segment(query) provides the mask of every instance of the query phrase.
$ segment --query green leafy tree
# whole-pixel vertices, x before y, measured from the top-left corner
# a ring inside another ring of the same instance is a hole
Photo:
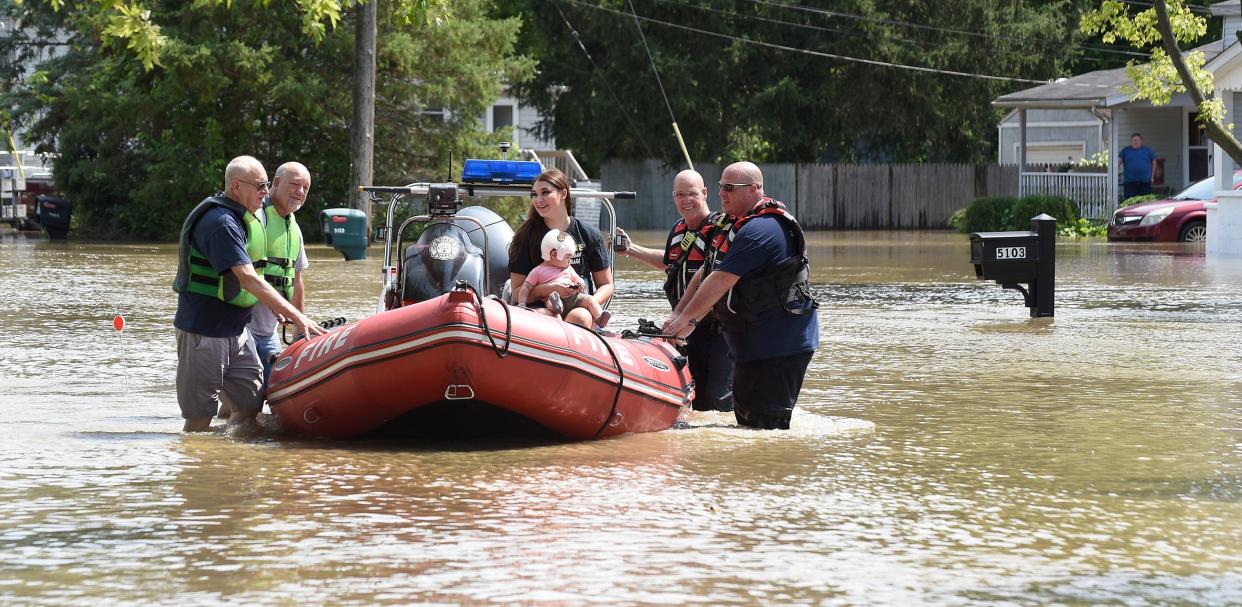
[[[14,77],[0,102],[40,151],[54,153],[54,171],[59,189],[74,202],[83,224],[106,236],[165,239],[174,237],[186,212],[206,195],[221,189],[224,165],[237,154],[250,153],[263,160],[270,174],[281,161],[299,160],[311,168],[314,184],[304,215],[311,218],[321,207],[340,206],[348,199],[352,36],[351,27],[328,27],[317,44],[307,38],[302,10],[288,2],[182,2],[166,0],[150,4],[164,39],[152,68],[99,35],[108,20],[100,13],[60,11],[33,1],[15,9],[30,32],[42,28],[62,32],[66,53],[40,64],[32,75]],[[500,92],[504,81],[518,82],[530,75],[531,62],[514,54],[519,22],[489,17],[489,0],[459,0],[451,20],[408,23],[401,15],[403,3],[380,3],[375,181],[389,183],[443,177],[449,148],[457,154],[489,153],[505,133],[478,133],[477,117]],[[339,18],[347,26],[351,13]]]
[[[996,125],[1001,113],[988,102],[995,97],[1063,74],[1062,66],[1078,53],[1075,41],[1087,37],[1076,30],[1080,1],[908,0],[844,0],[812,4],[737,0],[633,0],[656,67],[692,157],[705,160],[912,162],[929,161],[989,162],[994,158]],[[655,157],[677,165],[682,160],[666,106],[626,0],[522,0],[508,6],[526,22],[521,50],[541,63],[537,76],[522,86],[523,96],[544,111],[561,147],[572,148],[592,169],[611,157]],[[1026,79],[1017,81],[913,71],[886,64]],[[571,26],[587,53],[574,41]]]
[[[1081,20],[1081,29],[1088,34],[1099,34],[1105,42],[1123,40],[1140,49],[1150,49],[1150,61],[1128,61],[1126,71],[1133,83],[1129,93],[1133,99],[1145,99],[1156,105],[1167,105],[1174,93],[1187,92],[1198,109],[1198,119],[1210,139],[1219,145],[1236,162],[1242,165],[1242,146],[1232,134],[1231,127],[1224,124],[1225,108],[1221,100],[1213,96],[1213,75],[1205,69],[1205,56],[1201,51],[1183,52],[1179,45],[1202,39],[1207,32],[1207,19],[1194,13],[1182,0],[1155,0],[1149,8],[1134,9],[1130,4],[1115,0],[1104,0],[1098,8],[1084,14]]]
[[[102,0],[74,2],[63,0],[42,0],[52,10],[91,20],[97,25],[97,32],[102,42],[109,45],[129,49],[148,71],[161,64],[161,58],[166,47],[175,40],[152,17],[152,13],[142,2],[127,2],[123,0]],[[255,0],[237,5],[252,9],[265,10],[284,4],[291,4],[298,9],[300,28],[305,37],[316,42],[321,42],[329,32],[334,30],[348,10],[367,0],[304,0],[290,3],[277,0]],[[402,25],[418,25],[439,20],[447,8],[447,0],[397,0],[389,16]],[[191,0],[194,8],[233,8],[233,0]],[[21,6],[26,0],[14,0],[14,5]]]

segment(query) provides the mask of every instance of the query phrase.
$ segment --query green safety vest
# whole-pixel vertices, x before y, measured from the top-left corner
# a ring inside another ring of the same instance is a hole
[[[252,307],[258,300],[253,294],[241,288],[239,281],[230,269],[221,274],[216,272],[205,255],[190,242],[195,223],[212,207],[220,207],[236,215],[246,228],[247,233],[246,250],[257,271],[265,267],[267,250],[265,232],[258,218],[231,200],[221,197],[209,197],[192,210],[182,226],[180,238],[178,271],[173,284],[173,290],[178,293],[187,292],[216,298],[226,303],[245,308]]]
[[[266,264],[263,269],[263,278],[288,300],[292,300],[294,288],[295,264],[303,245],[302,234],[293,213],[286,217],[281,216],[274,205],[270,201],[264,207],[266,235]]]

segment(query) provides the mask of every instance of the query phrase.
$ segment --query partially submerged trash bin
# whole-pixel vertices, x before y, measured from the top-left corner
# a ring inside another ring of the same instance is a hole
[[[365,259],[369,236],[367,230],[367,219],[365,214],[362,210],[347,208],[334,208],[321,211],[320,216],[320,222],[326,243],[341,253],[347,261]]]
[[[1054,315],[1054,289],[1056,220],[1044,213],[1031,219],[1032,231],[992,232],[971,233],[971,262],[974,266],[977,278],[993,280],[1005,288],[1018,290],[1024,295],[1025,305],[1030,308],[1030,317],[1050,317]]]

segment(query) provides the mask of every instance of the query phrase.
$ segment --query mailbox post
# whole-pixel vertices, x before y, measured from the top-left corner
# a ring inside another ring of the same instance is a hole
[[[997,281],[1002,287],[1020,291],[1024,295],[1025,305],[1030,308],[1030,317],[1050,317],[1054,315],[1054,292],[1056,220],[1045,213],[1031,219],[1031,231],[995,232],[980,232],[971,234],[971,262],[974,266],[977,278]]]

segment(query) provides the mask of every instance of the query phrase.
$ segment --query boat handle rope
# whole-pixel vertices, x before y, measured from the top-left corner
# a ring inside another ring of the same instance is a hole
[[[507,325],[505,333],[505,343],[503,348],[498,346],[487,322],[485,308],[482,297],[470,282],[463,280],[457,280],[453,290],[470,291],[476,299],[481,328],[488,339],[493,350],[500,359],[508,356],[512,340],[512,325],[511,313],[508,303],[499,297],[489,296],[501,304],[505,312]]]
[[[289,327],[296,327],[295,323],[289,320],[283,320],[280,324],[281,340],[285,346],[291,345],[298,340],[306,337],[301,334],[295,334],[294,338],[290,339],[288,332]],[[321,327],[325,329],[332,329],[347,324],[346,318],[341,317],[337,317],[316,323]]]
[[[672,345],[681,353],[682,347],[677,344],[685,342],[685,338],[663,333],[661,328],[653,322],[643,318],[638,318],[638,330],[624,329],[621,334],[622,339],[637,339],[645,337],[650,338],[661,338],[673,342]]]
[[[597,440],[603,432],[609,425],[617,413],[617,409],[622,388],[625,377],[625,373],[620,361],[613,347],[608,342],[601,333],[594,331],[590,331],[604,346],[612,358],[618,372],[618,378],[613,400],[610,411],[603,423],[592,438]]]

